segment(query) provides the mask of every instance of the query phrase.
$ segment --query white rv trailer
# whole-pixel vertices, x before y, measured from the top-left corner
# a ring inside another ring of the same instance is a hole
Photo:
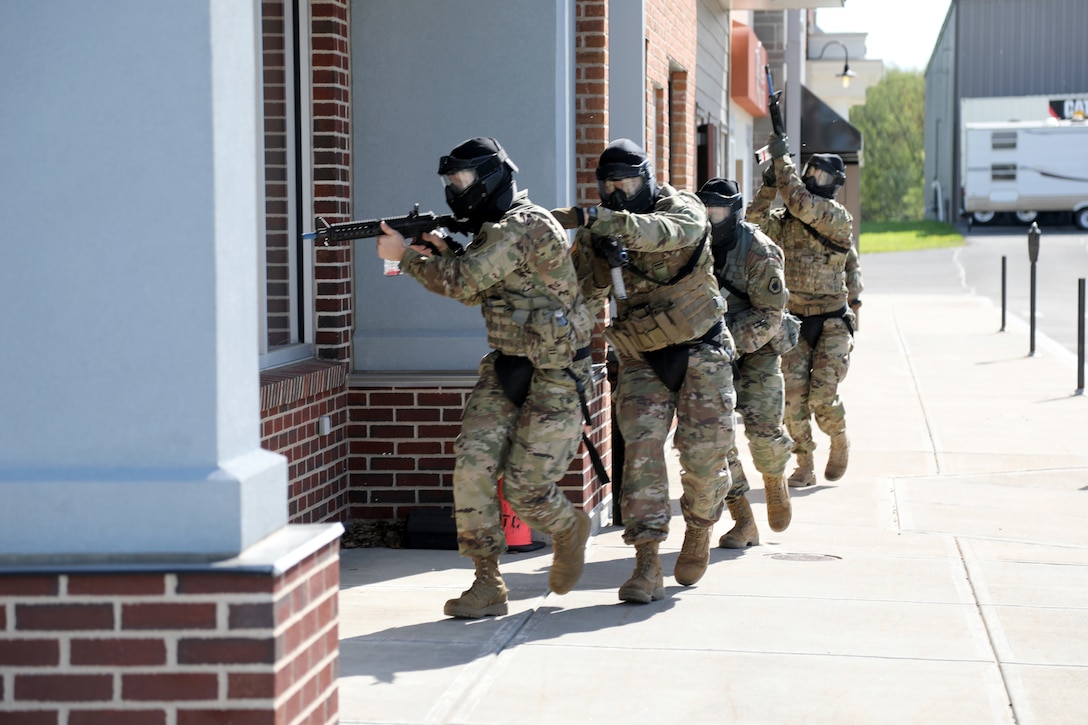
[[[964,211],[978,224],[991,223],[999,213],[1013,213],[1020,222],[1030,222],[1041,212],[1072,212],[1074,223],[1082,229],[1088,229],[1088,122],[1081,120],[1049,120],[1044,121],[969,123],[965,125],[962,194]]]

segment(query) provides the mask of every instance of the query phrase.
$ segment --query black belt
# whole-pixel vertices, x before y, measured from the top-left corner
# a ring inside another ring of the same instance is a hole
[[[700,338],[699,343],[722,346],[722,341],[721,337],[723,330],[723,322],[720,320],[715,324]]]
[[[849,319],[846,317],[847,307],[845,306],[837,310],[820,314],[804,316],[800,316],[801,323],[800,328],[800,335],[809,343],[810,347],[815,348],[821,335],[824,321],[831,319],[842,318],[850,334],[853,335],[854,331]]]

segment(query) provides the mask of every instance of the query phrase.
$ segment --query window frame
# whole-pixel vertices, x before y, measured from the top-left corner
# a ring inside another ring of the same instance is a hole
[[[266,148],[261,169],[264,193],[260,228],[264,242],[259,245],[259,346],[260,368],[266,369],[314,358],[315,319],[314,300],[314,252],[312,240],[303,239],[303,233],[312,230],[314,195],[313,183],[312,50],[309,29],[311,25],[309,2],[305,0],[280,0],[282,4],[282,34],[285,156],[285,186],[287,297],[288,343],[273,345],[269,339],[270,318],[269,303],[269,253],[267,235],[268,204],[267,183],[269,161]],[[266,72],[262,53],[262,98],[265,94]],[[267,130],[267,118],[262,114],[266,130],[261,135],[263,147]],[[263,5],[268,5],[271,0],[264,0]]]

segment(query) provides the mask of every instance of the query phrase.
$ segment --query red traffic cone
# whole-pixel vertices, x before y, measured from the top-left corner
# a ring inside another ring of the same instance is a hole
[[[515,513],[503,495],[503,480],[501,475],[498,482],[498,490],[501,506],[502,523],[507,544],[507,551],[512,552],[527,552],[539,549],[544,546],[544,542],[536,542],[532,541],[531,529]]]

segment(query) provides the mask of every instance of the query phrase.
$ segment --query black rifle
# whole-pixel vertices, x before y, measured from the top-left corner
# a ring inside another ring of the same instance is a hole
[[[628,261],[628,254],[619,237],[615,236],[604,236],[592,235],[593,247],[597,255],[608,262],[612,281],[613,290],[617,299],[626,299],[627,295],[622,275],[622,269]]]
[[[765,65],[765,70],[768,88],[768,112],[774,133],[780,136],[785,136],[786,134],[780,103],[782,91],[775,91],[773,85],[773,79],[768,65]]]
[[[376,237],[382,234],[381,223],[383,221],[407,239],[414,239],[414,244],[423,245],[435,253],[439,251],[435,246],[421,237],[424,232],[434,232],[440,235],[455,253],[462,253],[463,247],[452,240],[444,231],[469,234],[467,222],[448,215],[437,215],[432,212],[420,212],[418,202],[409,214],[397,217],[387,217],[379,219],[359,220],[330,224],[322,217],[318,217],[318,229],[314,232],[304,234],[302,238],[320,240],[326,247],[331,242],[337,242]]]

